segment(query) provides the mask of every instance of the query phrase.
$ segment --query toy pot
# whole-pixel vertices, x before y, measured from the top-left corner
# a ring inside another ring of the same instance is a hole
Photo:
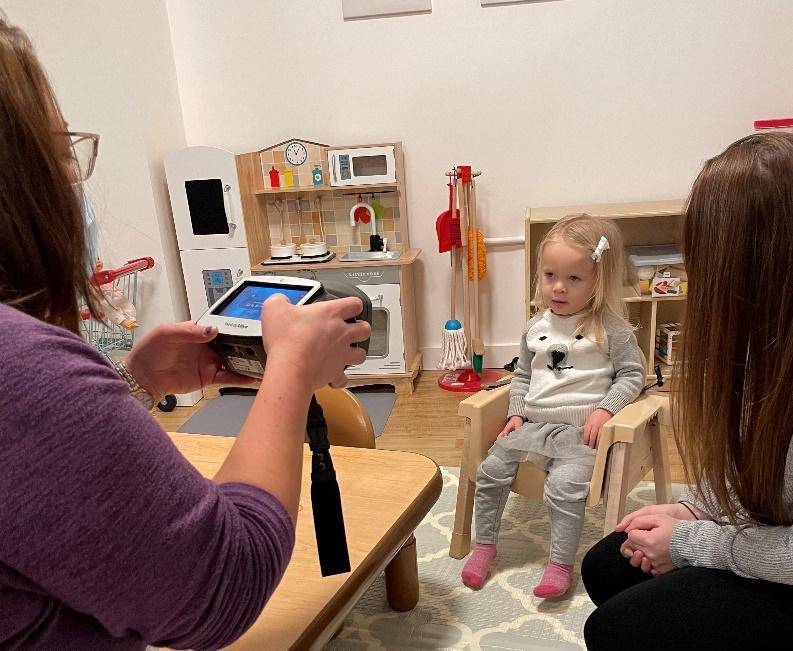
[[[288,243],[290,244],[271,245],[271,258],[275,259],[288,258],[292,257],[295,253],[296,249],[296,245],[293,243]]]
[[[302,257],[318,257],[327,254],[328,250],[325,242],[312,242],[302,244]]]

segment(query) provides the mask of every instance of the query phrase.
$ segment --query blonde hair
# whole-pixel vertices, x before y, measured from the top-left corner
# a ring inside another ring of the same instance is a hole
[[[549,231],[538,247],[535,281],[535,294],[534,301],[538,310],[549,309],[542,295],[542,259],[545,246],[551,242],[558,242],[581,248],[592,254],[603,236],[609,241],[609,248],[603,252],[599,262],[595,262],[595,284],[586,312],[582,314],[577,332],[584,333],[591,332],[598,344],[603,345],[605,341],[605,330],[604,321],[609,316],[616,317],[630,328],[622,292],[624,265],[623,241],[621,231],[612,220],[585,214],[568,215],[557,222]]]

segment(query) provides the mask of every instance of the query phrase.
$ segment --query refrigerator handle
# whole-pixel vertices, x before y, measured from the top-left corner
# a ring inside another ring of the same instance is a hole
[[[229,237],[233,237],[235,233],[237,226],[236,222],[233,221],[233,217],[232,204],[230,195],[231,187],[229,184],[225,184],[223,188],[224,196],[224,203],[226,206],[226,212],[228,217],[229,233]]]

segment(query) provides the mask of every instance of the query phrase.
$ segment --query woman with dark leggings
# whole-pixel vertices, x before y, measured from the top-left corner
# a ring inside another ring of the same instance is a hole
[[[589,550],[582,564],[582,580],[596,608],[585,624],[585,638],[589,651],[631,649],[675,651],[714,649],[776,649],[791,646],[785,637],[793,614],[793,410],[793,285],[788,281],[793,264],[793,134],[769,133],[743,138],[706,163],[693,186],[684,215],[682,245],[689,281],[688,308],[681,337],[682,347],[672,382],[671,405],[675,436],[690,489],[677,504],[649,506],[626,516],[612,533]]]

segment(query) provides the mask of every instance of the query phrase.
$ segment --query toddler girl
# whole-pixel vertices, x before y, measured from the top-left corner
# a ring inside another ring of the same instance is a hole
[[[520,462],[531,460],[547,470],[543,497],[550,511],[551,534],[549,563],[533,594],[542,598],[560,598],[571,586],[573,565],[580,538],[598,438],[603,424],[639,396],[646,376],[642,358],[622,301],[623,251],[621,233],[612,221],[587,215],[566,216],[553,227],[539,246],[535,302],[539,309],[523,328],[519,360],[511,385],[508,420],[478,471],[475,504],[476,545],[462,572],[463,584],[480,589],[496,554],[496,542],[502,513]]]

